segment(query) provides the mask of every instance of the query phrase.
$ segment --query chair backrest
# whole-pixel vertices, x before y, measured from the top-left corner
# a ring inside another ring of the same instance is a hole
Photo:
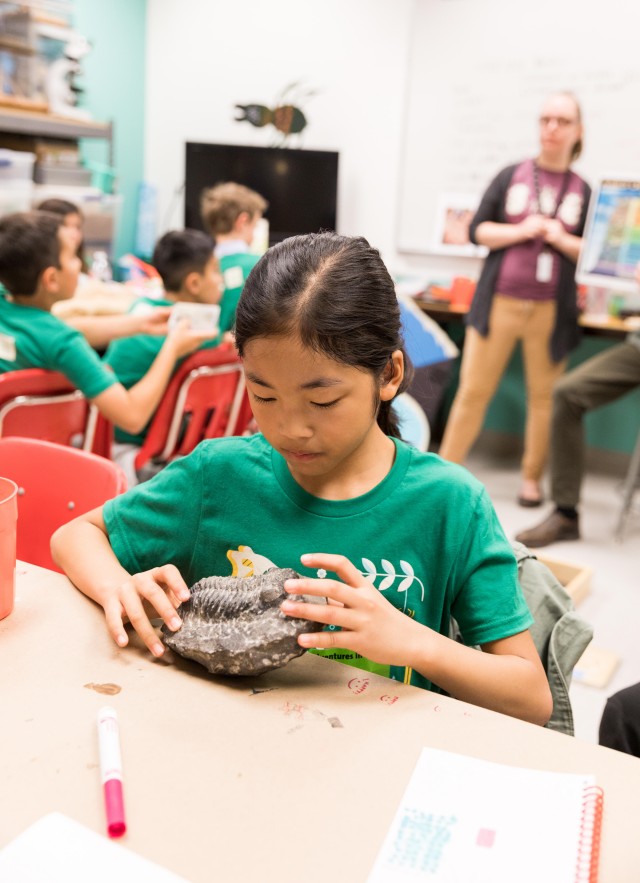
[[[49,547],[51,535],[59,526],[113,498],[127,489],[127,480],[121,468],[111,460],[68,446],[37,439],[10,437],[0,439],[0,475],[13,480],[18,486],[17,558],[54,570],[59,570],[52,560]]]
[[[57,372],[34,368],[0,374],[0,437],[15,436],[43,439],[60,444],[77,446],[105,457],[110,457],[113,427],[65,376]]]
[[[150,459],[166,463],[177,457],[189,454],[203,439],[242,434],[252,417],[246,388],[242,363],[232,345],[222,345],[213,349],[200,350],[185,359],[172,378],[153,417],[144,442],[135,460],[135,466],[139,471]]]
[[[393,398],[393,408],[398,418],[400,433],[403,440],[422,451],[428,451],[430,439],[430,427],[427,416],[420,404],[410,394],[405,392]]]

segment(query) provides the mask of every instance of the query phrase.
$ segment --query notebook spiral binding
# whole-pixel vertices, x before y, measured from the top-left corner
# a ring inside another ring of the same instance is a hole
[[[597,883],[598,877],[601,831],[604,797],[602,787],[593,786],[585,789],[582,805],[575,883]]]

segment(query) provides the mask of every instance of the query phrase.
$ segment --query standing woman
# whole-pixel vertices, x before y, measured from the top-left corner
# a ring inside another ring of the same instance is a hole
[[[537,157],[503,169],[490,184],[470,225],[470,240],[489,249],[468,315],[459,386],[440,447],[441,457],[462,464],[481,429],[485,414],[518,341],[522,343],[527,395],[527,410],[521,485],[517,501],[524,506],[538,506],[542,501],[540,481],[547,455],[553,386],[565,369],[568,352],[578,344],[579,336],[575,274],[591,189],[569,166],[582,152],[583,132],[579,103],[571,93],[559,92],[546,99],[540,118],[540,151]]]

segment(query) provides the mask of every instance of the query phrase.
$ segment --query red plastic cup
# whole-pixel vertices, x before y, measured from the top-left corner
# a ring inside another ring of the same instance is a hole
[[[9,615],[13,609],[15,594],[16,544],[17,510],[17,502],[18,486],[12,480],[0,477],[0,620]]]
[[[455,277],[452,282],[451,289],[451,305],[461,307],[469,307],[475,291],[476,283],[475,281],[466,277]]]

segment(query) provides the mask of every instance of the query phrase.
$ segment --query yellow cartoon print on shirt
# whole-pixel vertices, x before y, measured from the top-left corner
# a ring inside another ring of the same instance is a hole
[[[227,557],[230,561],[232,565],[232,576],[242,578],[256,576],[264,573],[268,570],[278,566],[266,558],[256,553],[250,546],[240,545],[237,550],[227,550]]]

